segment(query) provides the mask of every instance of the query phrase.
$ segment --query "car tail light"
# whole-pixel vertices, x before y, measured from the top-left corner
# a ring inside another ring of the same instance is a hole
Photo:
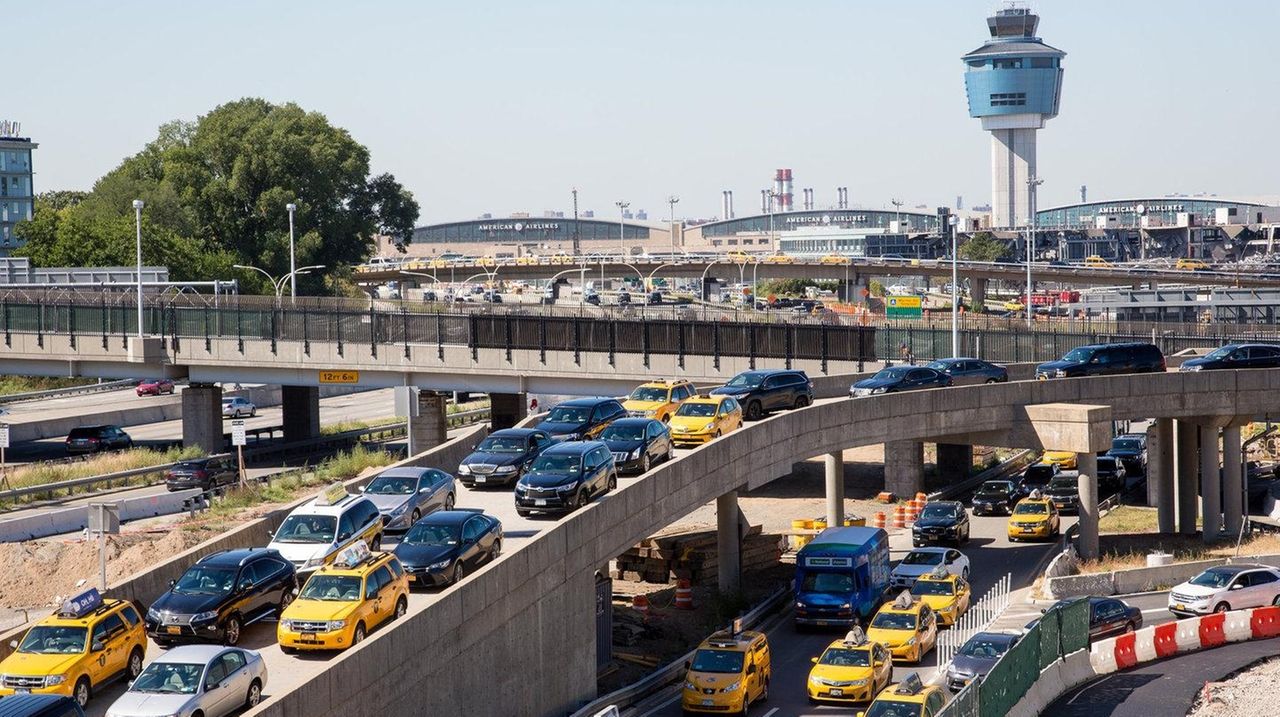
[[[194,477],[202,480],[207,478],[208,473],[204,470],[198,470],[193,473]]]

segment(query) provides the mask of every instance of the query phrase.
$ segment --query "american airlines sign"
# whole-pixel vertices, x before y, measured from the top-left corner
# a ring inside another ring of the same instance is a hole
[[[834,224],[861,222],[867,222],[867,215],[839,214],[825,214],[821,215],[810,215],[788,216],[784,217],[784,224]]]
[[[1156,212],[1185,212],[1184,204],[1171,204],[1149,205],[1137,204],[1139,205],[1101,207],[1098,211],[1099,214],[1114,214],[1133,213]]]
[[[537,222],[531,223],[513,222],[511,223],[499,223],[479,225],[478,229],[482,232],[522,232],[528,230],[534,231],[541,230],[556,230],[560,228],[559,223],[541,223]]]

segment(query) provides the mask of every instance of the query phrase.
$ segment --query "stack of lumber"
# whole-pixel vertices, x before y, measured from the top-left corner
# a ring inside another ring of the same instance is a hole
[[[693,532],[668,532],[647,538],[617,558],[616,568],[610,572],[613,579],[633,582],[672,583],[680,579],[686,579],[693,583],[715,583],[718,575],[717,539],[715,530],[704,530]],[[786,544],[784,536],[762,533],[759,525],[749,527],[743,540],[740,553],[741,567],[743,572],[772,567],[779,563]]]

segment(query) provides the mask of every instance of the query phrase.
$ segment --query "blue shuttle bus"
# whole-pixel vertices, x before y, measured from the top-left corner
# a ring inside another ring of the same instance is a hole
[[[837,527],[826,529],[800,550],[796,559],[794,622],[796,626],[835,626],[848,627],[859,622],[864,624],[878,609],[890,585],[890,559],[887,533],[883,529],[864,527]]]

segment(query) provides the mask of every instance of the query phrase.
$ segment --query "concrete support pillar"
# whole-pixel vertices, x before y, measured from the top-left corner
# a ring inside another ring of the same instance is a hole
[[[1224,531],[1228,537],[1233,538],[1239,535],[1247,507],[1243,503],[1243,479],[1241,441],[1241,427],[1237,425],[1229,425],[1222,430],[1223,469],[1222,476]]]
[[[528,410],[528,397],[526,393],[490,393],[491,428],[495,430],[513,427],[527,416]]]
[[[717,526],[718,580],[719,591],[723,595],[736,594],[741,590],[739,512],[736,489],[717,497],[716,504]]]
[[[1193,535],[1196,531],[1198,472],[1197,455],[1198,434],[1196,425],[1184,420],[1177,420],[1175,424],[1175,481],[1177,513],[1177,530],[1180,534]]]
[[[970,277],[969,281],[972,310],[978,312],[982,312],[985,307],[985,298],[988,280],[986,278]]]
[[[222,390],[220,386],[211,384],[191,384],[181,393],[182,411],[183,445],[187,447],[197,446],[209,454],[225,452],[223,423],[221,409]]]
[[[946,444],[938,443],[936,447],[936,466],[940,477],[942,481],[949,484],[959,482],[968,478],[972,469],[973,461],[973,446],[966,444]]]
[[[1221,494],[1222,482],[1219,464],[1219,456],[1218,427],[1210,425],[1201,425],[1199,429],[1200,485],[1202,512],[1203,540],[1207,543],[1213,542],[1218,539],[1222,526]]]
[[[1077,453],[1079,508],[1077,550],[1082,559],[1093,559],[1098,557],[1099,551],[1098,523],[1099,519],[1098,499],[1097,458],[1093,452]]]
[[[1172,534],[1176,528],[1176,495],[1174,477],[1174,434],[1173,419],[1161,418],[1156,421],[1148,443],[1148,456],[1147,477],[1148,503],[1157,508],[1158,531],[1163,534]]]
[[[319,388],[315,386],[301,386],[283,385],[282,390],[282,419],[284,438],[286,442],[299,441],[320,436],[321,427],[319,403]]]
[[[447,406],[446,397],[442,394],[426,390],[418,392],[419,415],[409,419],[409,432],[408,451],[409,455],[416,455],[442,444],[447,441]]]
[[[884,444],[885,490],[901,497],[911,497],[924,490],[923,463],[923,443],[916,441],[893,441]]]
[[[828,527],[842,526],[844,522],[844,472],[843,455],[839,452],[833,452],[824,456],[825,474],[826,517]]]

